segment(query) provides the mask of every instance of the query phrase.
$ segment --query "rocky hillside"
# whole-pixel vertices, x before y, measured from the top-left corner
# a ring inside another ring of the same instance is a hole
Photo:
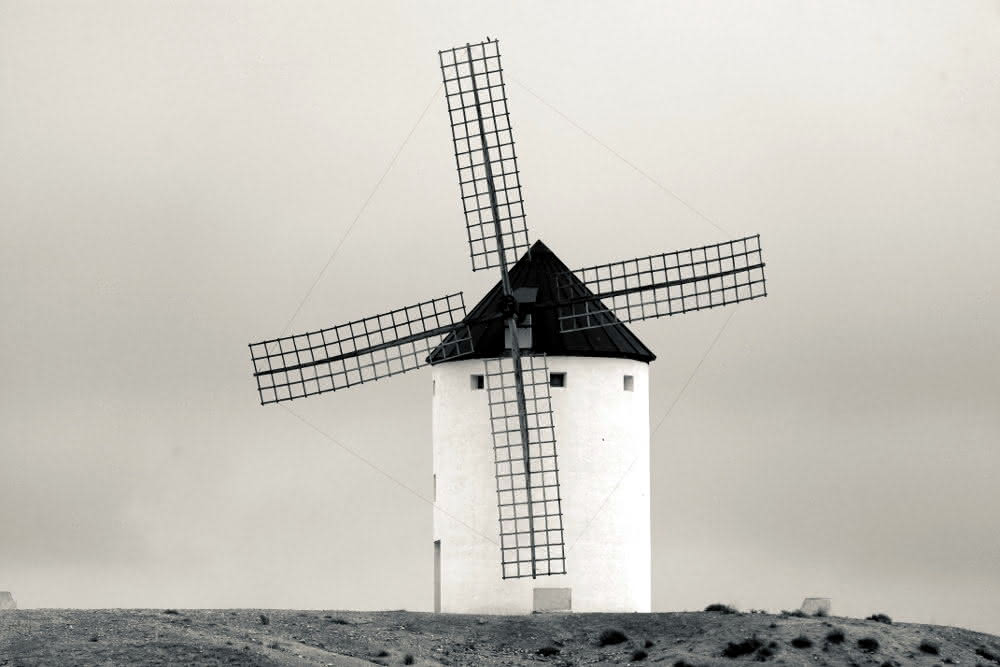
[[[1000,637],[949,627],[853,619],[733,613],[567,614],[521,616],[474,616],[403,612],[343,612],[268,610],[20,610],[0,613],[0,665],[164,665],[187,664],[238,665],[528,665],[659,664],[675,666],[732,665],[761,662],[785,665],[954,665],[1000,667]]]

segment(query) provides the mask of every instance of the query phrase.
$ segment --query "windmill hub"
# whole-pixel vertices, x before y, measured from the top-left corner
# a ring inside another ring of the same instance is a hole
[[[501,299],[500,310],[501,314],[504,319],[517,318],[519,314],[519,303],[513,295],[503,295]]]

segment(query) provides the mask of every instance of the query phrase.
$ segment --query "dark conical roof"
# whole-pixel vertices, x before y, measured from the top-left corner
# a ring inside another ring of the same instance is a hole
[[[537,288],[537,306],[532,312],[532,352],[550,355],[624,358],[647,362],[654,360],[656,356],[619,320],[611,316],[613,322],[603,327],[565,333],[560,332],[556,308],[552,306],[556,299],[556,275],[570,270],[542,241],[536,241],[532,247],[509,271],[512,289],[525,288]],[[471,330],[473,353],[449,360],[501,357],[505,354],[505,321],[501,318],[502,286],[499,281],[468,314],[465,319]],[[446,362],[438,346],[429,356],[430,363]],[[573,291],[584,296],[592,294],[580,281]]]

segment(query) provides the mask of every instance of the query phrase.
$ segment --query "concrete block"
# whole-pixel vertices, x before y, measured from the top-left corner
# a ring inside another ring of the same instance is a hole
[[[830,615],[831,609],[831,598],[817,598],[805,598],[801,607],[801,611],[806,614],[811,616],[820,615]]]
[[[17,606],[13,596],[9,591],[0,591],[0,611],[5,610],[15,610]]]
[[[550,612],[571,611],[571,588],[539,588],[534,588],[533,609],[536,612]]]

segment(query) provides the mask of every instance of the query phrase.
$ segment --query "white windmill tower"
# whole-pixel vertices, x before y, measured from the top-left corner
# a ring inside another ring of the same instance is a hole
[[[596,611],[649,611],[650,601],[648,363],[655,358],[624,323],[714,307],[767,296],[759,236],[570,271],[542,242],[529,245],[497,41],[489,40],[439,52],[473,269],[499,268],[500,282],[467,314],[461,292],[325,329],[249,345],[262,405],[343,389],[428,365],[433,365],[433,447],[435,479],[435,610],[456,612],[527,612],[537,609]],[[609,494],[629,465],[628,483]]]
[[[525,313],[518,329],[518,344],[525,368],[530,432],[534,437],[534,420],[558,427],[558,458],[544,459],[541,449],[530,458],[551,470],[540,475],[541,497],[551,497],[539,522],[554,523],[557,531],[547,531],[533,562],[523,519],[515,519],[520,492],[507,476],[512,469],[506,447],[506,414],[516,414],[510,374],[500,374],[497,361],[511,355],[511,338],[499,322],[484,326],[475,324],[501,311],[503,294],[499,284],[470,313],[473,354],[433,365],[433,430],[435,499],[435,609],[466,613],[519,613],[535,610],[650,611],[650,503],[648,365],[656,356],[622,324],[568,332],[561,331],[557,310],[520,304]],[[569,270],[540,240],[509,272],[515,294],[531,293],[536,305],[555,300],[558,279]],[[518,581],[497,578],[497,541],[503,546],[503,574]],[[543,584],[526,577],[534,566],[536,574],[551,574]],[[554,430],[538,429],[541,444],[554,439]],[[498,486],[482,483],[497,474]],[[500,508],[500,533],[497,537],[497,504]],[[494,440],[498,459],[491,448],[482,446]],[[611,493],[626,472],[624,483]]]

